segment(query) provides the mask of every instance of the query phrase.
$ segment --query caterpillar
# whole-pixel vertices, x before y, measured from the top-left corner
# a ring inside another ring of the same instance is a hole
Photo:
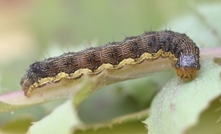
[[[136,64],[140,63],[145,60],[155,60],[161,57],[166,58],[168,57],[171,61],[172,65],[176,70],[177,74],[181,79],[185,81],[189,81],[195,78],[199,69],[200,69],[199,56],[200,52],[199,49],[193,41],[185,34],[183,34],[169,30],[162,31],[156,31],[146,32],[142,35],[130,37],[125,38],[122,42],[114,42],[98,47],[93,47],[77,52],[69,52],[57,57],[48,58],[43,61],[31,64],[25,75],[23,77],[20,82],[20,84],[24,92],[25,96],[29,97],[32,91],[37,88],[41,87],[49,83],[53,83],[58,82],[63,79],[78,79],[83,73],[80,69],[88,69],[88,74],[96,75],[101,72],[105,69],[119,69],[126,64]],[[125,62],[129,58],[133,60],[130,62]]]

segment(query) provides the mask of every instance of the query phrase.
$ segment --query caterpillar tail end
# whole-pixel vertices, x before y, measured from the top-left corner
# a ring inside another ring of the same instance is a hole
[[[30,94],[33,89],[29,86],[32,84],[32,81],[29,81],[28,76],[26,75],[21,79],[20,84],[21,85],[23,92],[24,90],[24,94],[26,97],[30,97]]]

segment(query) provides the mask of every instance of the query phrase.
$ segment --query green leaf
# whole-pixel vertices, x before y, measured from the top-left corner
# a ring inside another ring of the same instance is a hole
[[[150,134],[156,133],[159,134],[163,133],[174,134],[181,134],[187,131],[191,127],[196,124],[198,120],[200,115],[209,105],[211,101],[221,95],[221,89],[220,91],[221,84],[220,79],[220,75],[221,67],[211,61],[207,60],[201,63],[202,67],[197,78],[191,82],[185,83],[176,78],[171,79],[153,100],[152,104],[149,118],[144,122],[147,126]]]
[[[80,120],[78,118],[76,110],[74,110],[73,105],[71,99],[67,101],[66,102],[55,109],[49,115],[45,117],[40,121],[36,122],[33,123],[33,126],[30,127],[28,133],[33,134],[71,134],[76,126],[80,124]]]

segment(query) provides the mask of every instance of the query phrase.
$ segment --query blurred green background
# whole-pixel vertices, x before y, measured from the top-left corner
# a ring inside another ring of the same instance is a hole
[[[188,4],[192,4],[196,6],[200,3],[209,2],[206,0],[188,1],[184,0],[175,1],[169,0],[164,1],[158,0],[145,0],[133,1],[121,0],[105,1],[101,0],[93,1],[53,0],[40,0],[36,1],[18,0],[12,0],[8,1],[4,0],[0,4],[0,65],[1,87],[0,94],[13,90],[17,90],[19,88],[19,81],[27,69],[30,64],[38,60],[42,60],[49,57],[62,54],[64,52],[81,50],[88,47],[106,44],[113,41],[121,41],[127,36],[136,36],[146,31],[155,30],[159,30],[159,27],[166,29],[173,29],[173,26],[167,24],[169,21],[187,13],[192,12]],[[187,27],[186,31],[190,31],[192,29]]]
[[[113,41],[120,41],[129,36],[135,36],[141,34],[145,31],[171,29],[173,30],[173,26],[169,22],[183,15],[193,12],[189,5],[191,4],[195,6],[205,3],[209,3],[211,1],[205,0],[197,0],[193,1],[179,0],[141,0],[137,1],[127,0],[115,0],[109,1],[99,0],[95,1],[77,0],[40,0],[36,1],[20,0],[0,1],[0,95],[11,91],[20,89],[19,81],[29,67],[30,64],[36,61],[41,60],[70,51],[76,51],[84,49],[91,46],[96,46],[106,44]],[[110,119],[110,118],[128,113],[131,113],[148,107],[152,98],[160,86],[153,81],[145,83],[146,77],[140,81],[141,85],[136,80],[130,83],[134,86],[129,89],[126,87],[127,83],[107,87],[108,90],[100,90],[94,94],[86,101],[82,104],[82,108],[79,113],[86,122],[97,122]],[[37,120],[49,112],[55,104],[47,104],[34,108],[29,108],[15,112],[14,116],[27,113],[32,116]],[[104,115],[94,112],[93,115],[98,115],[102,118],[91,119],[85,111],[90,111],[91,107],[104,109],[103,113],[110,113]],[[147,93],[148,97],[145,96],[143,100],[139,96],[145,94],[147,90],[139,90],[134,94],[134,88],[141,89],[138,87],[145,87],[147,86],[154,88]],[[11,112],[0,121],[2,123],[12,117]],[[106,100],[96,107],[97,103]],[[187,27],[186,31],[190,31],[191,27]],[[164,78],[168,79],[168,75]],[[121,89],[127,89],[127,93],[126,91]],[[158,29],[163,27],[165,29]],[[160,79],[156,77],[155,80]],[[214,0],[212,2],[217,2]],[[111,90],[113,88],[116,90]]]

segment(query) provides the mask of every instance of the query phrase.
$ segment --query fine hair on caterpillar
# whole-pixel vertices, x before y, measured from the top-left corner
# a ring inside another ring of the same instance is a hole
[[[118,69],[127,64],[136,64],[140,63],[145,60],[156,60],[160,57],[166,58],[168,57],[171,61],[173,66],[176,70],[177,74],[181,79],[185,81],[189,81],[195,78],[197,74],[197,72],[200,68],[199,57],[200,52],[198,47],[196,45],[187,35],[175,32],[168,30],[164,30],[166,31],[146,32],[142,35],[130,37],[125,38],[122,42],[114,42],[98,47],[91,47],[81,51],[77,52],[70,52],[62,54],[61,56],[49,58],[45,60],[40,62],[36,62],[30,65],[30,67],[22,79],[20,83],[24,91],[26,96],[30,96],[30,93],[35,89],[43,86],[49,83],[53,82],[57,82],[64,78],[69,79],[78,79],[80,75],[84,75],[78,72],[81,69],[86,69],[90,70],[90,74],[95,75],[105,69]],[[130,58],[130,59],[134,59],[130,62],[125,61]]]

